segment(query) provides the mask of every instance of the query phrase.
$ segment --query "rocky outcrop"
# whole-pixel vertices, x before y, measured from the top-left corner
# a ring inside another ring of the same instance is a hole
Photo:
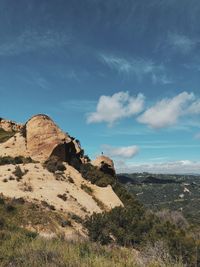
[[[86,234],[84,227],[80,225],[81,220],[93,213],[100,213],[106,211],[110,211],[113,207],[123,206],[123,204],[110,185],[106,187],[100,187],[83,178],[82,174],[78,171],[79,164],[85,160],[80,144],[80,142],[61,130],[53,121],[50,117],[40,114],[32,117],[17,133],[6,141],[0,144],[0,156],[5,156],[18,157],[16,156],[30,157],[34,160],[29,163],[2,165],[0,167],[0,184],[1,192],[7,197],[23,198],[31,202],[38,203],[52,209],[69,215],[71,223],[70,227],[82,235]],[[96,159],[94,162],[101,170],[114,173],[114,163],[108,158],[103,156]],[[62,169],[57,169],[53,172],[47,167],[47,163],[43,164],[48,158],[50,162],[54,158],[62,161]],[[79,218],[78,222],[72,218]]]
[[[19,124],[15,122],[10,120],[6,120],[2,118],[0,118],[0,128],[1,128],[6,131],[11,132],[18,132],[22,129],[23,125],[24,124]]]
[[[65,133],[55,124],[51,118],[46,115],[40,114],[32,117],[24,126],[20,128],[20,132],[6,142],[0,145],[0,156],[6,156],[4,155],[13,156],[29,156],[34,160],[43,162],[47,160],[51,156],[57,156],[62,160],[70,163],[73,158],[80,158],[81,154],[81,148],[79,144],[76,140]]]
[[[102,155],[100,157],[99,155],[96,159],[91,162],[93,166],[95,166],[105,173],[110,175],[115,176],[115,172],[114,163],[109,157]]]
[[[67,143],[71,141],[71,139],[63,132],[61,130],[48,116],[44,115],[37,115],[33,117],[25,124],[26,130],[25,128],[26,133],[25,136],[27,144],[27,150],[30,151],[31,157],[42,161],[48,159],[55,147],[61,144]]]

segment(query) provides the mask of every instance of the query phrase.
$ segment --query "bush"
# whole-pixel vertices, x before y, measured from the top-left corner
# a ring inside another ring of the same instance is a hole
[[[88,186],[85,184],[81,184],[81,189],[83,190],[90,195],[94,192],[93,191],[92,188]]]
[[[139,250],[142,249],[145,244],[150,243],[153,245],[157,242],[162,241],[166,244],[171,256],[173,259],[182,258],[185,263],[189,266],[194,266],[190,263],[195,263],[196,244],[194,239],[185,231],[180,229],[175,225],[169,222],[164,222],[152,213],[147,212],[137,206],[119,207],[115,208],[109,212],[105,212],[102,214],[94,214],[90,217],[86,219],[85,224],[88,230],[89,234],[91,240],[103,244],[107,244],[111,242],[116,242],[122,246],[132,246]]]
[[[57,171],[62,171],[66,170],[66,169],[62,161],[56,156],[51,156],[46,162],[45,160],[44,167],[50,172],[55,173]]]
[[[5,207],[6,211],[8,212],[12,212],[16,210],[16,207],[11,204],[7,204]]]
[[[115,178],[110,175],[106,174],[99,170],[95,167],[89,163],[85,164],[82,164],[80,170],[81,173],[84,179],[91,181],[91,183],[95,184],[101,187],[106,187],[107,185],[111,185],[115,184],[116,180]]]
[[[68,181],[71,183],[74,183],[74,181],[72,177],[68,177]]]
[[[22,171],[20,167],[21,166],[17,166],[16,165],[15,170],[13,173],[18,179],[22,179],[22,178],[25,173],[23,172]]]
[[[70,160],[69,164],[77,170],[80,171],[82,164],[81,160],[76,156],[73,156]]]
[[[62,194],[59,194],[56,196],[64,201],[68,200],[67,199],[66,193]]]
[[[68,226],[72,226],[72,224],[70,220],[64,220],[61,222],[61,226],[64,227]]]
[[[5,220],[2,218],[0,218],[0,230],[2,230],[4,228],[5,224]]]
[[[20,156],[14,157],[15,158],[8,156],[3,156],[5,157],[0,157],[0,165],[17,164],[22,164],[31,163],[36,162],[34,161],[29,157],[25,158],[27,157]]]
[[[56,210],[55,206],[50,204],[45,201],[41,201],[41,204],[45,207],[51,210]]]
[[[81,217],[75,214],[71,214],[71,219],[77,222],[78,223],[82,223],[83,221]]]

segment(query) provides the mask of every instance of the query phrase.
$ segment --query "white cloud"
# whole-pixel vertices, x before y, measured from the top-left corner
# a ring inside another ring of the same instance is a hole
[[[109,126],[112,126],[114,122],[115,122],[120,119],[132,116],[139,113],[143,110],[144,104],[144,96],[141,94],[139,94],[135,97],[129,95],[129,92],[119,92],[117,93],[116,93],[111,96],[106,96],[104,95],[100,97],[96,108],[96,112],[95,112],[88,114],[87,118],[87,122],[90,123],[96,123],[105,122],[109,124]]]
[[[175,125],[180,117],[187,114],[189,111],[185,112],[191,102],[194,98],[194,94],[192,93],[183,92],[176,96],[170,99],[171,98],[166,98],[159,101],[153,106],[146,110],[143,114],[138,117],[138,122],[145,124],[153,128],[161,128],[170,126]]]
[[[169,33],[168,38],[168,43],[175,49],[179,51],[184,54],[188,53],[195,48],[195,47],[199,41],[194,39],[192,39],[184,35],[179,34],[175,33]]]
[[[149,75],[153,83],[158,83],[165,84],[172,83],[172,82],[167,76],[165,72],[165,68],[163,65],[159,65],[155,64],[152,60],[140,58],[139,59],[137,58],[128,60],[124,58],[111,55],[103,54],[100,55],[100,60],[112,69],[113,69],[119,72],[119,73],[126,74],[126,75],[134,73],[138,79],[138,80],[142,80],[144,76]]]
[[[139,151],[139,147],[137,146],[128,146],[118,147],[114,147],[107,145],[103,145],[102,147],[105,153],[106,154],[112,157],[126,158],[126,159],[134,157]]]
[[[115,167],[117,171],[117,173],[124,173],[145,172],[153,173],[174,174],[200,174],[200,163],[199,161],[181,160],[179,161],[166,162],[158,163],[144,163],[138,164],[130,163],[126,163],[123,161],[115,161]]]

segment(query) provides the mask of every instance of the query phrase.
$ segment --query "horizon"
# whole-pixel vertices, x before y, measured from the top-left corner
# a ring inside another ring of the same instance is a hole
[[[118,173],[126,172],[133,173],[137,171],[155,173],[184,174],[191,173],[200,174],[200,159],[198,151],[200,147],[200,92],[198,87],[200,83],[200,22],[199,18],[200,2],[196,0],[161,1],[157,0],[149,1],[114,0],[100,1],[86,0],[82,3],[73,0],[56,2],[52,0],[42,0],[38,4],[33,0],[27,1],[23,0],[17,3],[6,1],[1,1],[0,32],[1,36],[0,51],[0,117],[24,123],[34,114],[43,113],[51,117],[60,128],[79,139],[86,154],[93,158],[102,152],[113,159]]]

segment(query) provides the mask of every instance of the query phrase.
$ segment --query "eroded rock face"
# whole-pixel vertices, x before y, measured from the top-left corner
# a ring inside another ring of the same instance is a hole
[[[32,159],[43,162],[47,160],[50,156],[57,155],[61,160],[69,162],[73,156],[78,158],[81,152],[81,148],[78,142],[65,133],[55,124],[51,118],[46,115],[40,114],[32,117],[20,130],[20,139],[18,136],[14,136],[12,140],[9,140],[3,144],[0,150],[0,155],[7,155],[11,156],[16,155],[16,151],[21,156],[30,156]],[[23,139],[25,145],[21,146],[22,140]],[[11,147],[11,149],[7,148]]]
[[[60,144],[66,142],[70,142],[70,140],[69,136],[61,131],[61,130],[48,116],[44,115],[37,115],[33,117],[26,123],[26,134],[27,150],[31,152],[30,153],[32,157],[38,160],[44,160],[48,158],[51,154],[54,148]]]
[[[113,176],[115,176],[115,171],[114,164],[113,160],[106,156],[102,155],[100,156],[99,156],[94,160],[90,163],[93,163],[91,164],[97,167],[102,171],[107,174],[109,174]]]
[[[23,125],[24,124],[19,124],[13,121],[9,120],[7,120],[0,118],[0,128],[1,128],[6,131],[11,132],[18,132],[22,129]]]

